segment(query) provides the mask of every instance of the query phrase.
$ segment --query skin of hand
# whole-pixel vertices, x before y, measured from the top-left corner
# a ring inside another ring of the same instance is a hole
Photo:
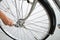
[[[0,18],[3,22],[5,25],[13,26],[13,21],[9,18],[1,11],[0,12]]]

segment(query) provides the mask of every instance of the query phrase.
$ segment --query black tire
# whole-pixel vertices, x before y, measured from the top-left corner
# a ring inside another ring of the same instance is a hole
[[[53,10],[49,4],[47,0],[38,0],[39,2],[40,3],[41,3],[44,8],[45,8],[48,13],[50,20],[50,29],[48,33],[45,38],[41,39],[43,40],[46,40],[49,36],[49,35],[54,33],[56,26],[56,19],[55,14]],[[0,26],[1,30],[8,36],[14,40],[16,40],[16,39],[7,34],[2,27],[3,26]]]
[[[51,23],[51,27],[48,34],[43,40],[44,40],[49,37],[50,34],[54,34],[54,33],[56,26],[56,18],[55,14],[53,10],[53,7],[52,9],[47,0],[38,0],[44,7],[47,11],[50,18]]]

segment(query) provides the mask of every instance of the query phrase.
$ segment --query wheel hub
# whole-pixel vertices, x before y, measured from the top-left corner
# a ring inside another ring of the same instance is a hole
[[[25,24],[24,19],[19,19],[17,22],[17,25],[18,23],[19,27],[23,27],[24,22]]]

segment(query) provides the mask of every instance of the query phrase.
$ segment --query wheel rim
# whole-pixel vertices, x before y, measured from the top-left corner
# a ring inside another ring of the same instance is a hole
[[[22,25],[22,27],[19,27],[17,28],[17,27],[10,27],[5,25],[1,22],[2,27],[7,32],[7,34],[9,34],[12,37],[19,40],[39,40],[39,39],[42,39],[47,36],[46,35],[48,34],[50,28],[50,20],[48,14],[47,14],[47,11],[45,11],[44,7],[42,5],[40,5],[40,3],[37,3],[36,6],[33,12],[30,14],[30,17],[26,21],[24,21],[25,22],[24,25]],[[14,3],[13,4],[10,4],[10,6],[9,6],[9,4],[6,4],[10,2],[8,0],[7,1],[2,1],[0,4],[2,5],[0,6],[1,10],[6,13],[8,13],[6,15],[9,17],[13,20],[14,20],[14,21],[16,23],[16,22],[20,22],[18,20],[24,19],[28,14],[31,7],[31,4],[30,3],[27,3],[27,1],[25,1],[24,2],[22,1],[20,2],[19,0],[19,3],[21,3],[22,2],[22,4],[19,4],[22,5],[23,4],[23,10],[22,10],[22,6],[21,7],[20,9],[17,10],[16,8],[19,8],[19,7],[16,7],[14,6],[15,3],[13,1],[9,0]],[[22,14],[18,14],[16,15],[16,14],[14,14],[14,13],[22,13]],[[25,9],[29,7],[29,9]],[[5,4],[2,4],[4,2]],[[7,7],[7,9],[5,9]],[[11,7],[10,9],[9,7]],[[8,11],[10,11],[10,13]],[[26,15],[25,13],[27,13]],[[27,6],[27,7],[24,7]],[[18,25],[21,26],[21,25]],[[26,27],[26,28],[23,28]],[[18,6],[16,5],[16,6]],[[39,10],[37,11],[37,10]],[[11,14],[11,13],[13,13]],[[38,13],[36,14],[36,13]],[[21,16],[21,15],[23,15]],[[19,18],[21,18],[19,19]],[[16,20],[16,19],[18,19]],[[29,5],[28,5],[29,4]],[[12,6],[11,6],[12,5]],[[13,7],[14,6],[14,7]],[[29,7],[30,6],[30,7]],[[14,7],[15,7],[15,8]],[[13,9],[12,8],[13,8]],[[10,10],[11,9],[11,10]],[[8,10],[8,11],[7,11]],[[25,11],[26,10],[26,11]],[[7,12],[6,12],[7,11]],[[9,14],[8,14],[9,13]],[[24,15],[23,14],[24,14]],[[18,16],[19,16],[19,17]],[[19,24],[19,23],[18,23]],[[28,37],[28,38],[27,38]]]

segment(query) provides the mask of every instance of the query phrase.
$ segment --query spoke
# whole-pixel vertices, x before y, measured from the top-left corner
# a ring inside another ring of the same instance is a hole
[[[27,37],[31,38],[25,31],[23,32],[25,33]]]
[[[22,33],[21,35],[22,31],[21,29],[20,32],[21,40],[22,40]]]
[[[18,8],[19,14],[19,19],[21,19],[21,16],[20,9],[19,10]],[[22,0],[19,0],[18,5],[19,3],[19,8],[20,8],[20,2]]]
[[[41,21],[35,21],[37,22],[31,21],[27,21],[28,24],[28,22],[39,23],[48,24],[50,23],[42,22],[44,20]]]
[[[38,7],[35,7],[35,10],[40,7],[41,3]],[[42,5],[42,7],[43,7],[43,6]]]
[[[15,6],[14,2],[15,1],[11,0],[13,5]]]
[[[7,10],[6,10],[7,8],[3,6],[3,5],[7,6],[5,4],[2,5],[2,4],[0,4],[0,9],[3,10],[4,12],[7,12]],[[3,7],[1,8],[1,7]],[[3,8],[3,9],[2,9]]]
[[[10,13],[15,18],[16,18],[9,6],[9,4],[7,3],[7,0],[6,0],[7,6],[3,0],[5,6],[6,6],[6,9],[10,10],[11,13]],[[8,7],[7,7],[8,6]]]
[[[17,5],[16,0],[15,1],[15,5],[17,17],[18,20],[18,16],[17,12],[18,10],[17,9]]]
[[[32,29],[25,27],[25,29],[36,32],[42,32],[43,34],[43,31],[39,31]],[[46,32],[45,30],[44,32]],[[29,27],[30,27],[30,26],[29,25]]]
[[[21,7],[21,9],[20,10],[22,15],[21,15],[23,19],[23,0],[22,0]]]
[[[46,32],[48,31],[44,30],[41,31],[40,29],[39,31],[35,29],[32,29],[31,30],[31,26],[27,26],[30,27],[30,28],[28,28],[24,26],[23,26],[25,29],[36,32],[43,32],[41,33]]]
[[[32,19],[31,18],[31,22],[33,20],[35,20],[39,18],[46,16],[46,14],[43,15]],[[30,20],[29,19],[29,21],[30,21]]]
[[[43,19],[45,20],[39,20],[41,21],[45,21],[50,19]],[[27,20],[30,21],[34,21],[32,20]]]
[[[5,11],[6,8],[2,9],[1,7],[0,10],[2,10],[6,12],[6,9]],[[1,6],[1,5],[0,4],[0,6]],[[3,6],[2,5],[2,7],[3,7]]]
[[[0,4],[0,9],[3,10],[4,12],[7,12],[6,9],[4,6]],[[1,8],[1,7],[3,7]],[[3,9],[2,9],[3,8]]]
[[[35,39],[36,40],[38,40],[30,30],[29,30]]]
[[[24,38],[23,40],[26,40],[25,37],[26,36],[24,31],[26,30],[23,30]]]
[[[48,29],[46,27],[38,25],[34,23],[29,23],[26,25],[33,25],[41,28]]]
[[[48,24],[50,23],[46,23],[41,21],[38,21],[33,23],[39,23]]]
[[[41,4],[39,3],[38,2],[36,6],[38,7],[35,7],[35,9],[39,8],[39,7],[44,9],[45,10]],[[39,4],[40,5],[38,5],[38,4]]]
[[[0,7],[5,8],[3,9],[7,9],[2,5],[0,3]]]
[[[24,40],[23,37],[23,29],[20,31],[22,32],[21,37],[22,35],[22,40]]]
[[[29,6],[29,2],[26,10],[25,18],[26,17],[28,13],[27,13]]]
[[[15,5],[17,17],[18,20],[19,18],[19,14],[20,13],[18,9],[17,7],[17,3],[16,0],[15,1]],[[18,12],[19,12],[19,13],[18,13]]]
[[[29,30],[29,33],[30,31],[33,36],[35,40],[37,40],[33,33],[32,34],[31,30]],[[27,30],[26,28],[25,30]]]
[[[40,10],[39,11],[32,14],[31,16],[35,15],[44,11],[44,9]]]

